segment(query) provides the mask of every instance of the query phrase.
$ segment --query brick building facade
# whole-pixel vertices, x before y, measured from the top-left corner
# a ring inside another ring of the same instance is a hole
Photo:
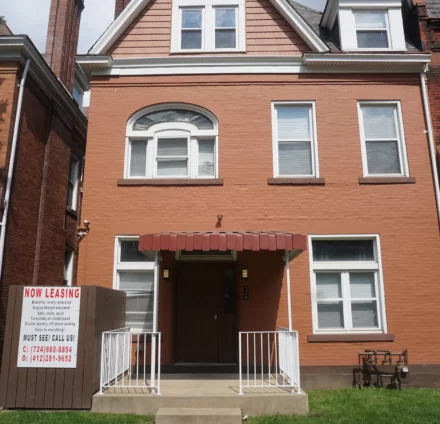
[[[47,62],[27,36],[8,34],[0,35],[0,93],[1,97],[0,140],[2,219],[4,229],[1,277],[0,350],[3,342],[9,287],[13,285],[51,285],[74,284],[76,277],[76,258],[78,251],[78,228],[81,200],[81,173],[86,143],[87,121],[71,93],[74,86],[83,91],[89,88],[87,80],[75,61],[79,23],[82,1],[75,1],[75,6],[69,5],[74,14],[62,14],[69,2],[61,0],[52,2],[48,33]]]
[[[162,363],[171,369],[181,362],[217,362],[238,362],[238,331],[271,331],[292,326],[298,331],[303,388],[350,386],[358,352],[367,348],[409,350],[413,385],[437,385],[440,363],[438,339],[431,335],[440,297],[437,281],[440,272],[431,258],[440,253],[436,171],[426,130],[430,122],[421,78],[431,57],[421,49],[415,14],[399,2],[383,5],[372,1],[368,13],[345,1],[330,0],[323,14],[296,3],[279,0],[198,2],[181,0],[133,0],[120,15],[122,3],[117,1],[115,22],[79,62],[89,75],[93,92],[89,118],[89,137],[83,215],[94,226],[81,248],[78,275],[79,284],[98,284],[128,291],[127,326],[137,330],[162,332]],[[247,240],[265,239],[267,231],[307,235],[308,248],[285,267],[284,243],[268,252]],[[234,289],[222,294],[236,303],[228,313],[219,302],[223,295],[214,289],[221,266],[213,258],[218,250],[234,250],[233,236],[244,239],[245,248],[229,255]],[[160,255],[153,271],[158,283],[153,294],[150,264],[153,250]],[[288,274],[291,281],[291,316],[288,295]],[[144,233],[151,242],[137,242]],[[232,325],[233,329],[226,338],[224,328]],[[150,259],[139,259],[137,248]],[[214,332],[222,342],[210,340]],[[353,294],[362,285],[362,296]],[[212,353],[205,345],[217,346]]]

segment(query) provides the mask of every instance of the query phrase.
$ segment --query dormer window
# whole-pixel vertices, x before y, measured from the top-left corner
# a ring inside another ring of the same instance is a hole
[[[402,8],[400,0],[390,0],[385,3],[378,0],[366,0],[361,3],[356,3],[350,0],[334,0],[326,10],[323,17],[322,25],[332,31],[336,28],[339,28],[339,36],[342,51],[355,51],[374,52],[397,51],[406,51],[406,46],[402,14]]]
[[[354,11],[357,44],[358,48],[366,49],[377,48],[389,48],[388,25],[388,14],[386,10],[361,10],[357,11]]]
[[[201,4],[200,0],[173,0],[172,52],[190,52],[207,51],[212,52],[245,51],[245,7],[244,0],[214,0],[214,3]]]

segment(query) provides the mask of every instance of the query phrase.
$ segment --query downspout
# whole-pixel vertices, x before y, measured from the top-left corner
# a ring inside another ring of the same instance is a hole
[[[287,295],[288,317],[288,323],[289,331],[292,332],[293,330],[292,317],[291,296],[291,289],[290,270],[289,255],[287,249],[285,252],[286,279],[287,291]]]
[[[1,224],[0,237],[0,279],[2,275],[4,255],[6,231],[7,225],[12,183],[13,176],[15,165],[15,161],[17,146],[21,117],[23,101],[24,91],[26,81],[31,60],[27,58],[20,84],[15,122],[11,148],[11,152],[8,169],[7,182],[4,199],[4,211]]]
[[[426,81],[425,72],[421,72],[420,74],[422,94],[425,118],[427,130],[426,130],[428,138],[432,170],[433,174],[437,208],[438,219],[440,222],[440,191],[439,184],[438,171],[436,161],[436,152],[433,134],[429,104],[427,92],[426,87]]]

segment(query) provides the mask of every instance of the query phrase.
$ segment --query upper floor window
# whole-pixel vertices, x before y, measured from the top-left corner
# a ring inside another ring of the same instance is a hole
[[[302,103],[296,102],[273,103],[273,141],[274,163],[274,177],[313,177],[319,174],[318,168],[317,149],[316,143],[315,104],[312,102]]]
[[[68,184],[67,205],[70,209],[75,210],[77,209],[78,192],[80,165],[79,161],[76,158],[72,158],[70,162],[70,167],[69,171]]]
[[[346,51],[362,50],[365,51],[385,51],[389,50],[406,51],[406,46],[401,6],[400,2],[394,0],[390,0],[386,5],[376,0],[372,0],[367,6],[354,7],[354,3],[340,3],[339,10],[339,29],[341,45],[341,50]]]
[[[215,118],[207,112],[195,107],[187,108],[177,105],[166,105],[161,107],[139,112],[130,119],[127,132],[127,150],[125,172],[125,178],[216,178],[218,174],[217,161],[218,128]]]
[[[384,303],[379,238],[378,236],[351,236],[343,237],[333,236],[317,237],[311,236],[310,245],[312,280],[312,300],[314,332],[363,332],[386,331],[385,307]]]
[[[356,31],[356,36],[358,48],[389,48],[388,32],[388,14],[386,10],[360,10],[354,12]]]
[[[400,102],[360,102],[359,107],[361,138],[361,142],[363,161],[364,176],[408,176],[408,169],[400,106]]]
[[[245,7],[244,0],[218,0],[206,5],[195,0],[174,0],[173,7],[172,51],[230,51],[245,50]]]

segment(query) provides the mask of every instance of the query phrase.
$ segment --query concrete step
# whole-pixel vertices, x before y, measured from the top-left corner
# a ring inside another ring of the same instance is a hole
[[[156,416],[155,423],[158,424],[242,424],[242,414],[240,408],[160,408]]]

